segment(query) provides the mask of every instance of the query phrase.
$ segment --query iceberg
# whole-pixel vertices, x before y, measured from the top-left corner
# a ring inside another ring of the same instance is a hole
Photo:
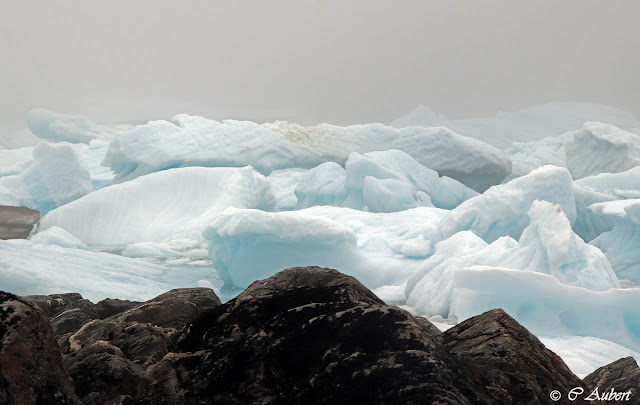
[[[298,198],[295,192],[296,188],[307,172],[306,169],[293,168],[295,169],[289,169],[275,170],[267,177],[270,182],[276,198],[278,208],[280,211],[295,210],[298,204]]]
[[[538,141],[547,137],[557,137],[581,127],[586,121],[593,121],[606,122],[631,132],[640,133],[640,123],[632,114],[612,107],[594,103],[572,102],[553,102],[527,108],[513,112],[501,112],[493,117],[472,118],[453,120],[449,120],[434,113],[428,108],[421,106],[408,115],[393,121],[390,125],[397,128],[402,128],[410,126],[444,126],[462,135],[472,137],[502,149],[511,147],[512,142],[527,142]]]
[[[599,249],[587,244],[572,231],[569,220],[558,205],[543,201],[534,201],[528,213],[530,223],[517,242],[509,237],[501,237],[490,245],[470,231],[462,231],[435,245],[435,253],[425,261],[423,267],[410,277],[406,286],[407,305],[416,309],[419,313],[447,317],[455,316],[455,309],[452,296],[455,286],[454,279],[458,269],[476,266],[487,266],[539,272],[551,275],[564,284],[595,290],[606,290],[620,287],[620,283],[605,256]]]
[[[79,249],[88,249],[87,245],[61,228],[55,226],[34,235],[29,239],[32,244],[49,245],[55,245],[66,248]]]
[[[170,285],[163,281],[169,269],[164,267],[107,253],[95,252],[74,248],[66,248],[52,244],[43,244],[22,240],[0,241],[0,289],[20,295],[61,293],[66,292],[79,292],[83,297],[96,302],[105,298],[116,298],[143,301],[154,297],[170,289]],[[51,231],[47,237],[53,236]]]
[[[540,167],[547,165],[551,165],[561,167],[567,167],[564,146],[564,136],[559,137],[549,137],[536,141],[525,143],[514,143],[512,147],[506,150],[505,153],[512,162],[512,173],[503,180],[503,184],[515,178],[523,176]]]
[[[3,162],[0,166],[0,178],[7,176],[16,175],[24,171],[33,161],[33,147],[23,147],[18,149],[0,149],[0,162]]]
[[[277,169],[296,168],[310,169],[326,162],[333,162],[344,165],[350,152],[364,153],[378,150],[399,149],[409,154],[422,164],[445,176],[451,177],[478,191],[483,191],[491,185],[498,184],[511,172],[511,162],[498,149],[471,138],[467,138],[445,128],[414,128],[397,129],[380,124],[372,124],[341,127],[324,124],[313,127],[305,127],[285,122],[278,122],[260,125],[252,122],[227,120],[220,122],[182,114],[173,118],[179,125],[164,121],[154,121],[117,136],[110,146],[104,162],[116,173],[115,182],[123,182],[146,174],[171,168],[191,166],[232,167],[251,165],[258,171],[266,175]]]
[[[336,163],[332,162],[326,162],[308,171],[303,175],[294,191],[297,201],[297,209],[301,209],[319,205],[343,206],[347,197],[347,193],[346,184],[347,174],[344,168]]]
[[[346,170],[336,163],[328,162],[308,171],[298,185],[295,191],[298,198],[298,209],[321,205],[341,206],[374,212],[394,212],[422,206],[433,206],[446,209],[454,208],[464,201],[479,194],[457,181],[447,177],[439,177],[437,172],[426,168],[406,153],[398,150],[363,153],[354,152],[350,154],[345,165]]]
[[[517,178],[505,184],[492,187],[482,194],[465,201],[451,211],[443,220],[440,227],[444,240],[461,231],[469,230],[490,243],[503,236],[508,236],[518,239],[529,222],[527,214],[534,200],[542,200],[558,204],[566,215],[572,224],[576,219],[576,210],[571,177],[567,169],[553,166],[543,166],[522,177]]]
[[[438,235],[437,224],[446,211],[424,207],[393,213],[373,213],[344,208],[324,206],[295,211],[281,212],[266,212],[258,210],[229,208],[217,217],[203,233],[209,244],[209,252],[213,265],[224,282],[231,286],[245,287],[255,280],[265,278],[287,267],[315,265],[336,268],[356,277],[371,288],[402,283],[419,265],[423,257],[430,254],[433,241]]]
[[[43,231],[55,226],[60,227],[90,246],[123,246],[140,242],[159,242],[176,239],[202,240],[202,232],[218,213],[229,207],[256,208],[269,211],[277,210],[275,197],[267,179],[250,168],[207,168],[194,167],[164,171],[144,176],[132,181],[104,188],[50,212],[42,218],[38,231]]]
[[[590,207],[604,217],[614,218],[616,224],[611,231],[604,233],[589,243],[603,251],[611,264],[618,277],[634,285],[640,285],[640,199],[634,199],[595,204]]]
[[[369,205],[364,200],[365,181],[366,177],[382,180],[389,179],[406,183],[410,188],[404,187],[405,195],[412,189],[411,196],[416,206],[424,205],[428,206],[432,204],[436,207],[446,209],[453,209],[468,199],[478,195],[478,193],[457,181],[445,176],[440,177],[437,172],[426,167],[404,152],[397,150],[389,150],[361,154],[354,152],[350,154],[345,166],[346,170],[346,187],[349,194],[348,199],[354,208],[360,208],[356,202],[363,201],[365,206]],[[369,197],[369,202],[380,203],[373,200],[377,196]],[[369,188],[372,189],[374,184],[381,184],[372,180]],[[426,204],[420,204],[420,201],[426,201]],[[393,195],[387,194],[387,199]],[[379,197],[384,198],[384,194]]]
[[[640,165],[640,136],[620,129],[611,125],[595,122],[586,122],[581,129],[568,136],[564,144],[567,161],[567,167],[575,180],[603,173],[614,173],[623,172]]]
[[[0,178],[0,205],[24,206],[38,210],[43,214],[79,198],[93,191],[93,185],[91,181],[91,174],[80,156],[69,143],[51,144],[42,142],[32,150],[32,156],[33,160],[28,167],[18,174]]]
[[[579,378],[583,378],[594,371],[598,368],[609,364],[615,361],[629,356],[633,357],[640,363],[640,353],[610,341],[593,337],[585,336],[559,336],[557,337],[539,337],[540,341],[549,349],[560,356],[574,374],[576,374]]]
[[[609,216],[603,216],[593,211],[590,207],[596,204],[617,200],[614,196],[583,187],[578,182],[574,182],[573,187],[577,215],[576,220],[573,226],[574,231],[584,240],[589,242],[605,232],[612,230],[617,220]]]
[[[60,114],[44,109],[32,109],[27,116],[27,123],[30,131],[38,137],[51,142],[59,142],[82,143],[89,144],[92,140],[97,139],[109,142],[117,135],[133,128],[127,125],[111,126],[97,124],[82,116]]]
[[[479,267],[457,269],[453,278],[454,287],[451,296],[451,314],[461,321],[494,308],[501,308],[537,336],[555,337],[566,336],[588,336],[611,341],[635,351],[640,350],[640,288],[611,289],[604,291],[595,291],[579,287],[566,285],[553,276],[537,272],[478,266]]]
[[[616,173],[603,173],[592,176],[582,178],[575,181],[575,184],[592,191],[610,195],[616,199],[640,198],[640,167],[635,167],[625,171]]]

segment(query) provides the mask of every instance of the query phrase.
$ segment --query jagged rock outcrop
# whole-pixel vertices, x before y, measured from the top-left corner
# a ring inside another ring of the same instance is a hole
[[[578,386],[586,393],[594,383],[600,386],[637,384],[640,373],[636,364],[624,359],[598,370],[583,382],[570,372],[562,360],[502,310],[493,310],[470,319],[442,333],[427,320],[384,303],[354,278],[330,269],[306,267],[287,269],[265,280],[255,282],[236,298],[222,305],[212,290],[202,288],[173,290],[144,303],[133,303],[114,300],[93,304],[76,294],[32,296],[29,301],[11,297],[34,311],[24,315],[45,323],[47,314],[55,321],[62,353],[62,367],[51,328],[43,335],[34,332],[32,339],[48,341],[50,346],[31,344],[26,351],[36,352],[45,346],[49,357],[57,355],[57,364],[48,369],[38,368],[28,383],[32,392],[57,375],[59,384],[69,392],[62,402],[43,403],[78,403],[73,389],[84,405],[114,404],[185,404],[218,403],[233,404],[326,403],[420,404],[427,403],[460,404],[506,404],[568,403],[567,392]],[[9,381],[17,381],[0,357],[0,394]],[[2,312],[2,337],[14,323],[9,312]],[[552,390],[559,390],[562,397],[556,403],[549,398]],[[0,346],[0,356],[4,356],[4,347]],[[575,403],[583,403],[584,394]]]
[[[311,268],[293,268],[281,272],[266,280],[255,282],[234,300],[207,313],[189,325],[185,335],[176,346],[179,353],[167,357],[149,371],[156,382],[152,385],[145,403],[156,403],[163,398],[172,397],[176,403],[347,403],[489,403],[483,388],[467,377],[457,362],[436,340],[425,327],[406,311],[386,305],[354,278],[329,269]]]
[[[576,387],[586,388],[585,384],[571,372],[561,358],[547,348],[532,334],[501,309],[496,309],[469,319],[444,332],[440,340],[447,350],[467,365],[467,370],[490,390],[492,396],[496,403],[511,404],[537,404],[550,402],[550,393],[557,389],[565,400],[569,392]],[[581,399],[572,403],[582,403]]]
[[[79,404],[74,388],[73,382],[62,366],[60,354],[47,316],[38,307],[27,301],[0,291],[0,404]]]
[[[172,290],[153,299],[142,303],[134,303],[115,300],[101,301],[92,308],[96,316],[71,332],[60,336],[59,340],[63,353],[63,365],[76,383],[76,391],[85,405],[128,403],[137,403],[142,399],[147,387],[152,381],[146,369],[158,362],[169,352],[168,347],[174,343],[183,327],[203,312],[221,305],[219,299],[212,290],[205,288],[189,288]],[[70,309],[64,309],[55,319],[83,307],[77,299],[74,304],[69,304]],[[109,315],[102,319],[101,315]],[[71,302],[68,296],[66,302]],[[88,309],[85,314],[91,313]]]
[[[599,368],[584,378],[584,381],[588,387],[587,394],[592,395],[596,389],[598,390],[596,394],[602,398],[602,394],[612,398],[607,400],[607,404],[626,404],[633,405],[640,404],[640,368],[633,357],[626,357]],[[615,400],[616,394],[619,394],[619,400]],[[630,395],[623,395],[630,391]],[[611,394],[613,388],[613,396]]]
[[[40,219],[40,212],[26,207],[20,207],[0,205],[0,239],[26,239]]]

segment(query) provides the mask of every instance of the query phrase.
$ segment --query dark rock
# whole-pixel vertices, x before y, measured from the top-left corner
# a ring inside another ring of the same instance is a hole
[[[0,239],[25,239],[29,236],[35,225],[40,219],[40,212],[26,207],[20,207],[0,205]]]
[[[635,359],[631,357],[626,357],[599,368],[584,378],[584,381],[588,387],[587,393],[592,394],[597,387],[599,395],[610,393],[612,388],[617,393],[624,393],[630,391],[632,392],[628,396],[629,400],[621,399],[618,401],[614,400],[610,400],[605,403],[614,404],[640,404],[640,369]]]
[[[102,341],[97,341],[65,357],[64,362],[65,368],[74,381],[76,392],[85,405],[101,405],[107,403],[127,403],[124,401],[134,402],[141,397],[151,380],[144,369],[124,357],[122,351],[108,342]]]
[[[72,333],[61,336],[60,342],[64,355],[64,366],[75,381],[77,392],[85,404],[137,404],[151,380],[145,369],[157,363],[169,352],[168,347],[175,344],[176,339],[181,335],[177,331],[204,312],[220,305],[220,301],[212,290],[203,288],[173,290],[143,303],[118,300],[103,300],[93,307],[96,314],[95,319],[88,321]],[[68,325],[72,324],[74,309],[68,309],[57,316],[70,318]]]
[[[143,403],[152,404],[171,397],[175,403],[432,403],[491,403],[485,388],[468,377],[458,363],[430,333],[425,320],[418,320],[404,310],[386,305],[355,279],[330,269],[310,268],[292,268],[279,273],[266,280],[256,282],[231,302],[210,311],[189,325],[187,334],[176,347],[181,353],[170,354],[149,370],[154,380]]]
[[[98,317],[98,313],[93,303],[83,298],[80,294],[74,293],[67,293],[63,294],[39,295],[25,296],[23,298],[34,303],[44,311],[51,319],[51,325],[55,336],[59,337],[68,333],[77,331],[81,327],[88,322]]]
[[[174,289],[157,297],[129,309],[108,319],[118,323],[129,322],[149,323],[160,327],[181,328],[194,319],[203,312],[221,305],[221,302],[214,292],[208,288],[186,288],[182,289]]]
[[[111,299],[107,298],[95,304],[95,308],[97,312],[99,319],[104,319],[111,316],[118,314],[141,304],[140,302],[131,301],[127,300]]]
[[[10,402],[17,395],[22,395],[17,403],[78,403],[65,368],[73,378],[76,392],[85,405],[101,404],[128,405],[220,403],[224,404],[339,403],[392,404],[516,404],[567,403],[567,392],[578,386],[588,393],[588,386],[613,386],[617,390],[640,384],[640,370],[633,360],[624,359],[600,369],[582,381],[572,374],[560,358],[545,348],[539,340],[500,309],[470,319],[442,333],[425,318],[416,317],[399,308],[386,305],[357,280],[330,269],[309,267],[287,269],[268,279],[256,282],[224,306],[209,289],[176,289],[141,304],[109,299],[95,305],[74,294],[30,297],[31,301],[0,295],[0,403]],[[52,315],[63,356],[62,363],[51,328],[46,323],[46,311]],[[548,395],[558,389],[563,399],[554,403]]]
[[[94,319],[98,316],[93,303],[85,299],[79,293],[62,293],[64,294],[36,295],[24,296],[23,299],[28,300],[36,304],[48,317],[53,318],[57,315],[67,310],[79,308],[88,314]]]
[[[571,372],[566,365],[556,354],[549,350],[532,334],[502,310],[496,309],[469,319],[443,333],[440,340],[448,350],[466,364],[466,368],[491,391],[491,395],[497,403],[512,404],[530,404],[551,403],[550,394],[553,390],[559,390],[565,401],[570,390],[576,387],[586,388],[586,385]],[[572,403],[581,403],[579,400]]]
[[[160,361],[168,352],[168,347],[173,344],[178,335],[177,330],[172,328],[161,328],[157,326],[148,324],[130,323],[123,327],[120,333],[115,336],[110,342],[120,348],[123,352],[126,358],[145,368]]]
[[[0,291],[0,404],[79,404],[78,399],[74,392],[73,383],[62,366],[60,355],[48,318],[42,310],[30,302]]]

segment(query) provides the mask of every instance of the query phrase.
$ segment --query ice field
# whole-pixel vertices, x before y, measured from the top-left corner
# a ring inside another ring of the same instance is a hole
[[[504,309],[562,357],[580,376],[628,354],[640,358],[640,126],[630,115],[608,107],[581,103],[554,103],[489,118],[451,121],[423,107],[387,125],[377,123],[342,127],[326,124],[306,127],[286,122],[219,121],[181,114],[168,121],[154,121],[138,126],[97,124],[84,117],[34,110],[26,117],[30,134],[19,143],[0,139],[0,205],[24,206],[41,211],[42,218],[28,240],[0,240],[0,289],[21,295],[77,292],[94,301],[107,297],[146,300],[174,287],[210,286],[226,301],[253,282],[291,266],[320,265],[352,275],[386,301],[426,317],[442,328],[494,308]]]

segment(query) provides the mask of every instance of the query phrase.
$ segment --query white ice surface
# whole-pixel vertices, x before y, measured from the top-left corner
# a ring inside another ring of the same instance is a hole
[[[477,190],[483,190],[501,181],[511,172],[511,162],[497,149],[474,139],[461,136],[445,128],[414,128],[397,129],[380,124],[370,124],[341,127],[324,124],[313,127],[305,127],[285,122],[259,125],[253,122],[228,120],[220,122],[182,114],[173,118],[180,126],[164,121],[154,121],[117,136],[111,144],[105,161],[116,173],[115,182],[121,182],[154,172],[170,168],[190,166],[240,166],[251,165],[263,174],[268,174],[274,170],[289,168],[312,168],[322,163],[331,161],[344,165],[350,152],[362,153],[379,150],[397,149],[405,151],[423,165],[455,179]]]
[[[451,211],[444,219],[440,226],[444,240],[463,230],[470,230],[490,243],[502,236],[508,236],[518,239],[529,221],[527,213],[533,201],[542,200],[559,204],[571,223],[576,221],[576,210],[571,177],[567,169],[553,166],[543,166],[526,175],[515,179],[505,184],[492,187],[481,195],[472,198],[467,200]]]
[[[278,209],[282,211],[292,210],[296,209],[298,202],[298,198],[295,192],[296,188],[301,180],[308,171],[305,169],[293,168],[295,169],[289,169],[275,170],[267,177],[271,184],[273,190],[276,197]]]
[[[33,244],[48,245],[55,245],[66,248],[86,249],[88,248],[86,244],[61,228],[54,226],[44,231],[37,233],[30,238],[30,242]]]
[[[457,268],[453,277],[454,287],[452,294],[450,314],[461,321],[483,312],[500,307],[537,336],[559,337],[564,336],[590,336],[612,341],[636,351],[640,350],[640,288],[611,289],[606,291],[594,291],[585,288],[565,285],[553,276],[536,272],[490,267]]]
[[[631,356],[635,358],[637,362],[640,362],[640,353],[610,341],[588,336],[571,336],[549,337],[539,336],[539,338],[544,345],[562,358],[572,372],[580,378],[583,378],[594,371],[598,368],[604,366],[622,358]]]
[[[209,252],[213,265],[226,283],[246,288],[254,280],[265,278],[287,267],[316,265],[335,268],[356,277],[371,288],[403,282],[419,265],[422,258],[431,252],[432,240],[438,237],[437,224],[446,211],[425,207],[393,213],[379,214],[329,206],[286,212],[270,213],[257,210],[239,209],[229,209],[218,216],[203,233],[209,241]]]
[[[551,275],[563,284],[581,287],[592,290],[604,290],[621,287],[611,266],[601,251],[587,244],[573,232],[568,220],[558,205],[545,202],[535,201],[529,210],[530,224],[524,231],[518,242],[508,237],[501,238],[489,245],[470,231],[459,232],[450,238],[436,244],[434,255],[428,258],[420,269],[409,278],[406,289],[407,305],[413,307],[421,314],[449,317],[456,316],[453,296],[457,271],[462,268],[471,268],[475,266],[487,266],[532,271]]]
[[[139,242],[160,242],[176,239],[202,240],[202,232],[215,216],[227,207],[254,208],[269,210],[277,210],[274,194],[267,179],[250,168],[207,168],[193,167],[163,171],[141,177],[132,181],[104,188],[51,212],[42,218],[39,229],[45,230],[53,226],[62,228],[87,244],[93,246],[124,246]]]
[[[27,124],[32,133],[42,139],[52,142],[59,142],[82,143],[88,144],[94,139],[99,139],[105,141],[109,141],[118,134],[126,132],[133,128],[127,125],[110,126],[97,124],[83,116],[59,114],[45,109],[32,109],[27,116]]]
[[[25,206],[38,210],[43,214],[58,207],[75,200],[93,191],[91,175],[80,154],[68,143],[51,144],[43,142],[32,149],[32,162],[23,170],[17,174],[0,178],[0,204],[4,205]]]
[[[593,209],[604,215],[605,218],[616,218],[616,224],[611,231],[604,233],[589,243],[603,251],[611,264],[618,277],[623,280],[627,280],[634,285],[640,285],[640,199],[616,201],[592,205]]]
[[[7,291],[20,295],[77,292],[94,302],[106,298],[114,298],[136,300],[147,300],[169,290],[171,285],[162,281],[169,269],[164,267],[107,253],[93,252],[80,249],[62,247],[54,245],[44,245],[22,240],[0,241],[0,290]]]
[[[611,125],[595,122],[587,122],[580,130],[568,135],[564,143],[567,167],[575,180],[603,173],[614,173],[623,172],[640,165],[640,136],[620,129]]]
[[[635,133],[640,133],[640,123],[632,114],[612,107],[594,103],[572,102],[553,102],[527,108],[513,112],[501,112],[493,117],[470,118],[454,120],[449,120],[436,114],[426,107],[420,106],[408,115],[393,121],[390,125],[399,128],[416,125],[421,126],[445,126],[462,135],[472,137],[500,148],[509,148],[513,142],[528,142],[537,141],[547,137],[557,137],[579,128],[587,121],[594,121],[605,122]]]

